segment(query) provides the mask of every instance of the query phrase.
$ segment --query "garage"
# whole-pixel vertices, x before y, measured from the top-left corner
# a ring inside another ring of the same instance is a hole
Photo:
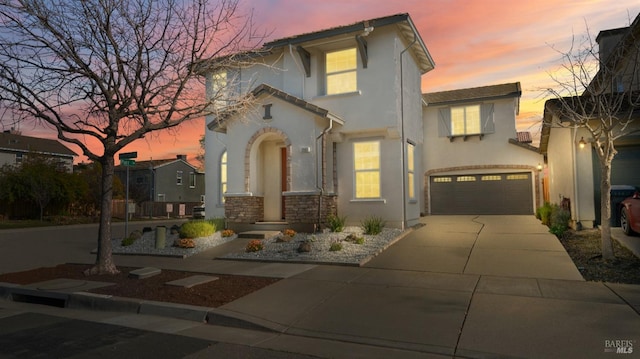
[[[468,174],[454,175],[438,175],[430,177],[431,214],[476,214],[480,215],[515,214],[525,215],[533,213],[533,193],[531,173],[514,173]]]

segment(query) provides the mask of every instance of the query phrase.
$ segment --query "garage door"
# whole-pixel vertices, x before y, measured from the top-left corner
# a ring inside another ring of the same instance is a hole
[[[431,214],[533,214],[533,194],[531,173],[501,173],[499,174],[488,174],[432,176],[430,180],[431,210]]]

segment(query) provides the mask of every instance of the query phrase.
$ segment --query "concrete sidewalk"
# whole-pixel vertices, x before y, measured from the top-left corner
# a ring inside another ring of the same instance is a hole
[[[436,216],[423,218],[426,225],[405,237],[362,268],[355,267],[241,262],[211,260],[214,252],[207,252],[182,260],[164,258],[115,256],[118,265],[152,266],[215,273],[274,273],[285,279],[217,309],[216,313],[258,323],[273,330],[263,331],[225,327],[150,315],[84,311],[36,306],[22,303],[0,302],[0,316],[31,311],[59,315],[240,345],[244,348],[256,348],[334,358],[449,358],[456,357],[597,358],[609,356],[617,340],[640,346],[640,286],[585,282],[558,241],[532,216]],[[636,347],[628,357],[639,356]],[[206,357],[207,351],[203,350],[198,357]]]

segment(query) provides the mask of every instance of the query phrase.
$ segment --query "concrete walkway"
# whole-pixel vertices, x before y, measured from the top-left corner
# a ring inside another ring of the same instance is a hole
[[[83,319],[240,345],[244,348],[256,348],[334,358],[450,358],[454,357],[597,358],[610,356],[614,339],[640,346],[640,286],[585,282],[558,241],[533,216],[435,216],[423,218],[425,226],[408,235],[361,268],[357,267],[254,263],[212,260],[214,252],[210,251],[182,260],[166,258],[116,256],[117,265],[153,266],[216,273],[272,273],[285,279],[217,309],[217,314],[226,314],[267,327],[273,331],[260,331],[227,327],[135,314],[96,312],[52,308],[12,302],[0,303],[0,317],[26,311],[71,316]],[[628,357],[637,356],[640,351],[636,346]],[[196,358],[210,354],[204,348]]]

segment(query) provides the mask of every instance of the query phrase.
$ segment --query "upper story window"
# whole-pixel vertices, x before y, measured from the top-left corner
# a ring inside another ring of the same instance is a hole
[[[195,188],[196,186],[196,173],[194,172],[190,172],[189,175],[189,187],[191,188]]]
[[[16,153],[15,158],[15,164],[18,165],[22,163],[23,161],[23,154],[21,153]]]
[[[455,107],[451,108],[451,134],[454,136],[478,134],[481,133],[480,116],[480,105],[470,105],[472,106]]]
[[[176,171],[176,185],[182,185],[183,181],[183,171]]]
[[[439,109],[438,120],[438,133],[439,137],[448,137],[452,142],[455,137],[463,137],[479,135],[482,140],[483,135],[495,132],[494,115],[494,104],[489,103],[479,104],[462,106],[448,107]]]
[[[354,175],[355,199],[381,198],[380,173],[380,141],[368,141],[366,142],[358,142],[354,143]]]
[[[408,192],[408,196],[410,200],[416,200],[415,181],[415,145],[409,142],[407,144],[407,170]]]
[[[228,104],[228,97],[229,97],[227,73],[226,71],[219,71],[214,73],[213,74],[211,79],[212,83],[211,90],[211,97],[213,100],[214,108],[218,109],[226,107]]]
[[[357,91],[357,52],[355,47],[347,49],[326,53],[326,57],[325,61],[326,67],[326,94],[329,95],[353,92]]]

